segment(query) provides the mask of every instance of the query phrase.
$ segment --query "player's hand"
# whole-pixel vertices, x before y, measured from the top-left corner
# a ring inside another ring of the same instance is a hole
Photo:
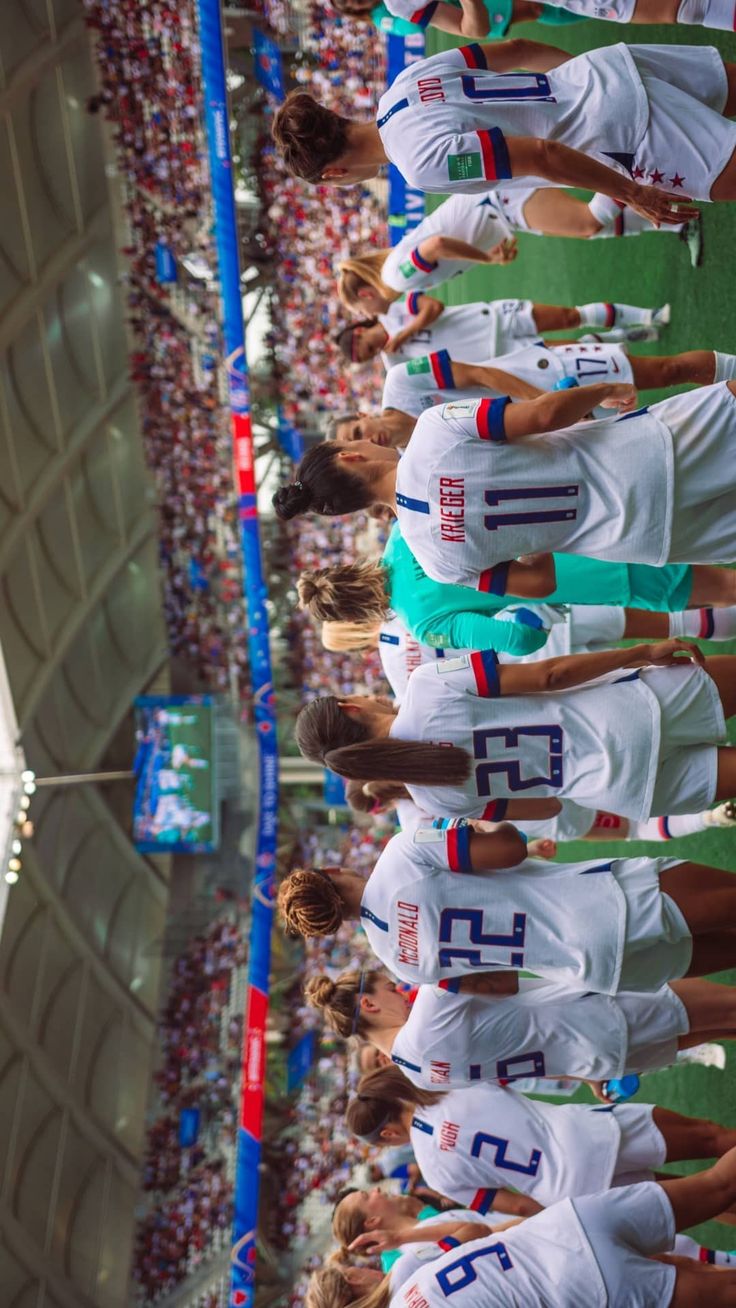
[[[389,338],[385,343],[383,347],[383,351],[388,354],[393,354],[399,351],[410,338],[413,334],[412,332],[402,331]]]
[[[536,838],[529,841],[527,847],[527,857],[548,860],[554,858],[557,851],[557,842],[550,838]]]
[[[670,666],[679,664],[685,661],[690,661],[700,666],[704,666],[705,656],[699,647],[692,643],[678,638],[674,638],[667,640],[645,645],[649,664],[656,666]]]
[[[700,211],[687,197],[662,190],[656,187],[636,185],[634,198],[627,197],[627,204],[641,216],[649,220],[658,228],[662,225],[675,225],[699,217]]]
[[[515,238],[511,237],[503,240],[489,250],[486,256],[486,261],[489,264],[500,265],[506,265],[512,262],[517,258],[518,252],[518,246]]]
[[[609,397],[600,402],[601,407],[615,409],[621,412],[629,412],[634,410],[638,403],[638,396],[635,387],[627,383],[611,384]]]
[[[348,1246],[350,1251],[368,1255],[377,1255],[396,1248],[401,1239],[397,1233],[384,1230],[375,1230],[368,1232],[363,1232]]]
[[[595,1097],[601,1102],[605,1104],[609,1104],[612,1102],[603,1093],[602,1089],[603,1081],[599,1080],[583,1080],[583,1084],[587,1085]]]

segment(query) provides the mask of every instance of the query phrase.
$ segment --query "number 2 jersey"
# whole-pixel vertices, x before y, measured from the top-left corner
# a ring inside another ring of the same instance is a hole
[[[512,1187],[546,1207],[566,1197],[605,1190],[611,1185],[616,1167],[621,1134],[616,1111],[600,1110],[584,1105],[553,1105],[528,1098],[512,1089],[486,1083],[448,1092],[437,1104],[417,1107],[410,1129],[411,1144],[425,1184],[475,1211],[487,1212],[499,1188]]]
[[[626,45],[619,44],[576,56],[547,73],[490,73],[482,47],[476,43],[411,64],[397,77],[378,103],[377,124],[386,153],[410,184],[426,192],[483,192],[512,177],[505,136],[553,139],[592,156],[627,175],[648,128],[649,102],[634,59]]]
[[[646,986],[639,975],[639,987],[654,990],[688,969],[692,942],[686,928],[680,941],[672,924],[667,925],[669,899],[659,890],[659,874],[670,860],[626,859],[559,864],[526,859],[514,868],[473,873],[469,853],[472,832],[468,826],[445,829],[424,828],[396,835],[388,843],[365,884],[359,915],[373,952],[393,974],[412,985],[439,982],[442,988],[456,989],[460,977],[477,971],[518,968],[585,990],[615,994],[620,987],[622,966],[630,935],[640,949],[662,943]]]
[[[397,469],[396,492],[397,514],[403,538],[426,573],[436,581],[455,583],[498,594],[505,594],[508,562],[528,553],[558,551],[612,560],[661,566],[668,561],[672,532],[674,457],[672,433],[657,415],[658,407],[507,443],[504,434],[505,400],[477,399],[451,402],[421,415]]]

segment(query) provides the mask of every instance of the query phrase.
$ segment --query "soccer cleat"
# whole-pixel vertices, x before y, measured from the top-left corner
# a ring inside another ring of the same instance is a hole
[[[711,1042],[707,1042],[700,1045],[679,1051],[675,1057],[678,1064],[697,1064],[716,1068],[718,1070],[724,1070],[726,1065],[726,1053],[721,1045]]]
[[[698,217],[685,223],[679,233],[679,239],[687,245],[692,268],[697,268],[701,266],[703,261],[703,235],[702,218]]]
[[[647,311],[647,315],[644,321],[646,326],[660,327],[664,327],[669,324],[671,317],[671,307],[668,303],[652,310]]]
[[[717,805],[713,810],[707,810],[703,815],[703,819],[707,827],[722,828],[724,829],[736,827],[736,801],[727,801]]]

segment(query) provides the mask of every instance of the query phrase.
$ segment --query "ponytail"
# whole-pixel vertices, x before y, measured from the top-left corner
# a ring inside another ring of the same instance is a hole
[[[343,973],[334,981],[328,975],[314,975],[307,980],[304,990],[305,999],[309,1005],[322,1011],[328,1026],[345,1040],[356,1034],[364,1037],[368,1026],[361,1014],[360,1001],[362,994],[371,994],[382,973],[377,969],[358,972],[354,971]]]
[[[277,906],[286,930],[290,935],[307,937],[335,935],[345,919],[344,903],[338,889],[329,877],[319,869],[307,869],[295,868],[287,875],[279,886],[277,894]]]
[[[300,710],[295,727],[296,742],[303,756],[330,769],[345,778],[367,781],[391,781],[420,785],[460,785],[470,776],[471,759],[465,750],[453,745],[439,745],[417,741],[406,741],[389,738],[372,739],[359,714],[350,714],[341,709],[336,696],[325,696],[311,702]]]
[[[439,1093],[423,1090],[408,1080],[398,1066],[392,1065],[377,1068],[363,1075],[358,1084],[356,1095],[349,1102],[346,1112],[346,1124],[351,1132],[366,1143],[383,1144],[379,1134],[387,1124],[397,1122],[402,1108],[430,1106],[440,1101],[442,1097]]]
[[[333,442],[325,441],[309,449],[298,465],[296,480],[278,489],[271,498],[277,516],[284,521],[311,511],[324,516],[337,516],[365,509],[375,501],[371,491],[361,477],[349,471],[339,458],[340,447]]]
[[[352,563],[302,573],[297,583],[297,590],[301,606],[308,609],[313,618],[324,623],[366,624],[371,623],[377,626],[386,619],[390,611],[387,593],[388,574],[380,563],[368,560],[359,560]]]
[[[344,305],[354,312],[361,313],[363,308],[358,292],[362,286],[369,286],[390,302],[394,302],[400,298],[400,293],[389,286],[382,280],[381,274],[390,249],[384,249],[365,253],[340,262],[338,266],[339,275],[338,282],[338,295]]]

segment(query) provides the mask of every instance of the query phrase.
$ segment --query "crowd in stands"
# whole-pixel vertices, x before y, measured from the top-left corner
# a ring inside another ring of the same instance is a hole
[[[247,620],[243,603],[229,425],[219,394],[216,360],[221,356],[217,293],[210,279],[189,277],[182,260],[193,256],[204,269],[215,269],[206,151],[199,120],[200,76],[194,0],[119,0],[114,4],[85,0],[86,22],[96,35],[100,90],[86,105],[91,112],[104,111],[113,137],[125,211],[129,324],[134,340],[129,370],[139,389],[146,455],[156,482],[165,609],[172,652],[185,658],[201,681],[214,689],[247,688]],[[176,261],[177,282],[162,282],[157,270],[157,250]]]
[[[216,922],[206,935],[195,937],[174,963],[166,1004],[161,1016],[158,1035],[162,1061],[155,1074],[160,1110],[148,1130],[143,1185],[153,1201],[150,1209],[138,1224],[133,1272],[142,1302],[149,1303],[179,1283],[206,1255],[216,1231],[228,1230],[232,1215],[232,1186],[226,1173],[225,1159],[234,1147],[236,1136],[235,1100],[242,1033],[241,1019],[226,1014],[235,970],[245,964],[245,947],[233,915]],[[180,1142],[181,1113],[188,1108],[199,1112],[199,1124],[191,1144]]]

